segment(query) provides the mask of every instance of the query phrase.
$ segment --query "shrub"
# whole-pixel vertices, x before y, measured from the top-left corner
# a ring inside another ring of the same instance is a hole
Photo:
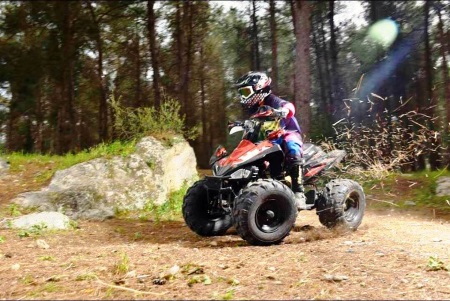
[[[189,129],[185,128],[185,117],[180,114],[180,105],[176,100],[170,99],[166,99],[158,110],[153,107],[138,107],[140,108],[125,107],[120,104],[120,100],[116,100],[113,95],[110,99],[110,103],[113,109],[115,117],[113,125],[120,137],[125,139],[138,138],[149,135],[159,138],[163,138],[169,136],[182,135],[187,139],[195,139],[198,135],[198,128],[194,127]]]

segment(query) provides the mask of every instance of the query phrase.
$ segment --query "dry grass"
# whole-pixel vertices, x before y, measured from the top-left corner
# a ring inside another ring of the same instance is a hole
[[[389,173],[406,169],[414,163],[420,155],[427,155],[441,150],[441,132],[430,129],[430,124],[435,122],[435,118],[414,110],[406,110],[411,99],[404,102],[400,100],[399,106],[388,113],[387,106],[387,100],[374,94],[365,101],[358,99],[345,99],[346,116],[334,124],[336,136],[333,140],[325,138],[322,144],[327,151],[336,148],[345,149],[347,153],[346,162],[346,172],[350,173],[355,177],[363,180],[371,178],[380,180],[386,177]]]

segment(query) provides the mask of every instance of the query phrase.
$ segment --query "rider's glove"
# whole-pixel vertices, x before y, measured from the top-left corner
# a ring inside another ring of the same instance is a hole
[[[273,109],[274,115],[275,115],[282,118],[286,118],[289,112],[290,111],[286,108],[281,108],[279,109]]]
[[[235,126],[243,125],[242,124],[242,122],[240,121],[228,121],[228,122],[227,126],[229,130]]]

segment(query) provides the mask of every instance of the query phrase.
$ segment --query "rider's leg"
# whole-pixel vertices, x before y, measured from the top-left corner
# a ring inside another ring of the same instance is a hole
[[[302,142],[301,137],[299,133],[291,133],[285,137],[286,153],[286,159],[287,169],[291,178],[292,185],[292,189],[294,193],[303,193],[302,176],[301,164],[302,160]]]

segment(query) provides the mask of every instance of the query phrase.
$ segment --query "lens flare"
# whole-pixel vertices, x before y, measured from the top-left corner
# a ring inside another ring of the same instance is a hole
[[[388,47],[394,42],[397,37],[399,29],[398,25],[395,21],[388,19],[384,19],[378,21],[371,25],[368,31],[368,37],[377,43],[381,44],[384,47]]]

